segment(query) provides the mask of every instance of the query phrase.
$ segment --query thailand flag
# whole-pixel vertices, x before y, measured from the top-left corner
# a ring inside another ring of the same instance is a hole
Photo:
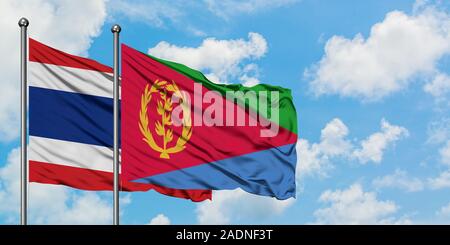
[[[29,176],[30,182],[65,185],[84,190],[112,190],[113,182],[113,72],[112,68],[99,63],[93,60],[68,54],[45,45],[33,39],[29,39],[29,153]],[[152,189],[164,194],[199,201],[211,198],[211,190],[184,190],[172,189],[150,184],[121,181],[120,186],[121,191],[146,191]]]

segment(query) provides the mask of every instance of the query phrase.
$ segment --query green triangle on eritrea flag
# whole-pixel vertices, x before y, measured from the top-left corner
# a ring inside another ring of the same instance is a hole
[[[240,84],[217,84],[210,81],[204,74],[185,65],[178,63],[158,58],[148,54],[145,54],[155,60],[192,79],[192,80],[201,84],[208,89],[219,92],[223,95],[230,91],[240,91],[244,93],[251,91],[256,92],[256,96],[258,96],[260,91],[276,91],[279,93],[280,113],[278,125],[298,135],[296,112],[292,99],[291,90],[277,86],[274,86],[266,84],[260,84],[250,87],[246,87]],[[260,111],[259,108],[252,108],[252,105],[245,100],[237,100],[237,103],[246,105],[266,117],[270,117],[270,111],[267,112],[267,116],[265,111]]]

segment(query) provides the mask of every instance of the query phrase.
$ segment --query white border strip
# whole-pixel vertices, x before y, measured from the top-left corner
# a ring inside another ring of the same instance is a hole
[[[52,139],[33,136],[29,136],[29,160],[30,160],[68,166],[109,172],[113,172],[113,152],[112,148],[104,147],[93,145]]]
[[[47,64],[36,62],[29,62],[29,75],[28,82],[30,86],[77,93],[113,98],[113,74],[83,69]]]

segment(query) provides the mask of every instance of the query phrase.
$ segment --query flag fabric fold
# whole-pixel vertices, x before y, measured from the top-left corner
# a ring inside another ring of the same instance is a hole
[[[84,190],[112,190],[113,182],[113,102],[112,98],[113,82],[113,69],[93,60],[68,54],[50,47],[30,38],[29,43],[29,172],[30,182],[65,185]],[[203,188],[196,190],[189,188],[178,189],[165,187],[161,185],[145,183],[134,183],[121,179],[120,187],[122,191],[146,191],[152,189],[167,195],[199,201],[211,199],[211,191]]]
[[[156,58],[138,51],[122,43],[122,98],[121,102],[122,114],[122,173],[125,180],[135,183],[155,184],[178,189],[206,189],[219,190],[240,188],[254,194],[286,199],[295,196],[295,180],[297,129],[297,120],[290,90],[279,87],[260,84],[250,88],[239,85],[227,85],[211,83],[203,74],[184,65]]]

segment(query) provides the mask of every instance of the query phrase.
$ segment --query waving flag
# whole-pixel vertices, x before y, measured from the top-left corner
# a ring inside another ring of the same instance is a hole
[[[30,182],[65,185],[84,190],[112,190],[113,180],[113,102],[112,98],[113,82],[112,68],[101,64],[93,60],[71,55],[47,46],[29,38],[30,51],[29,56],[29,146]],[[163,194],[200,201],[211,198],[211,190],[178,190],[150,184],[134,183],[122,180],[119,187],[124,191],[145,191],[153,189]]]
[[[285,199],[295,196],[295,177],[297,130],[295,110],[293,106],[290,90],[267,85],[259,85],[249,88],[238,85],[221,85],[212,83],[202,74],[183,65],[155,58],[137,51],[122,44],[122,164],[123,178],[134,183],[147,183],[182,189],[210,189],[219,190],[240,188],[251,193]]]

